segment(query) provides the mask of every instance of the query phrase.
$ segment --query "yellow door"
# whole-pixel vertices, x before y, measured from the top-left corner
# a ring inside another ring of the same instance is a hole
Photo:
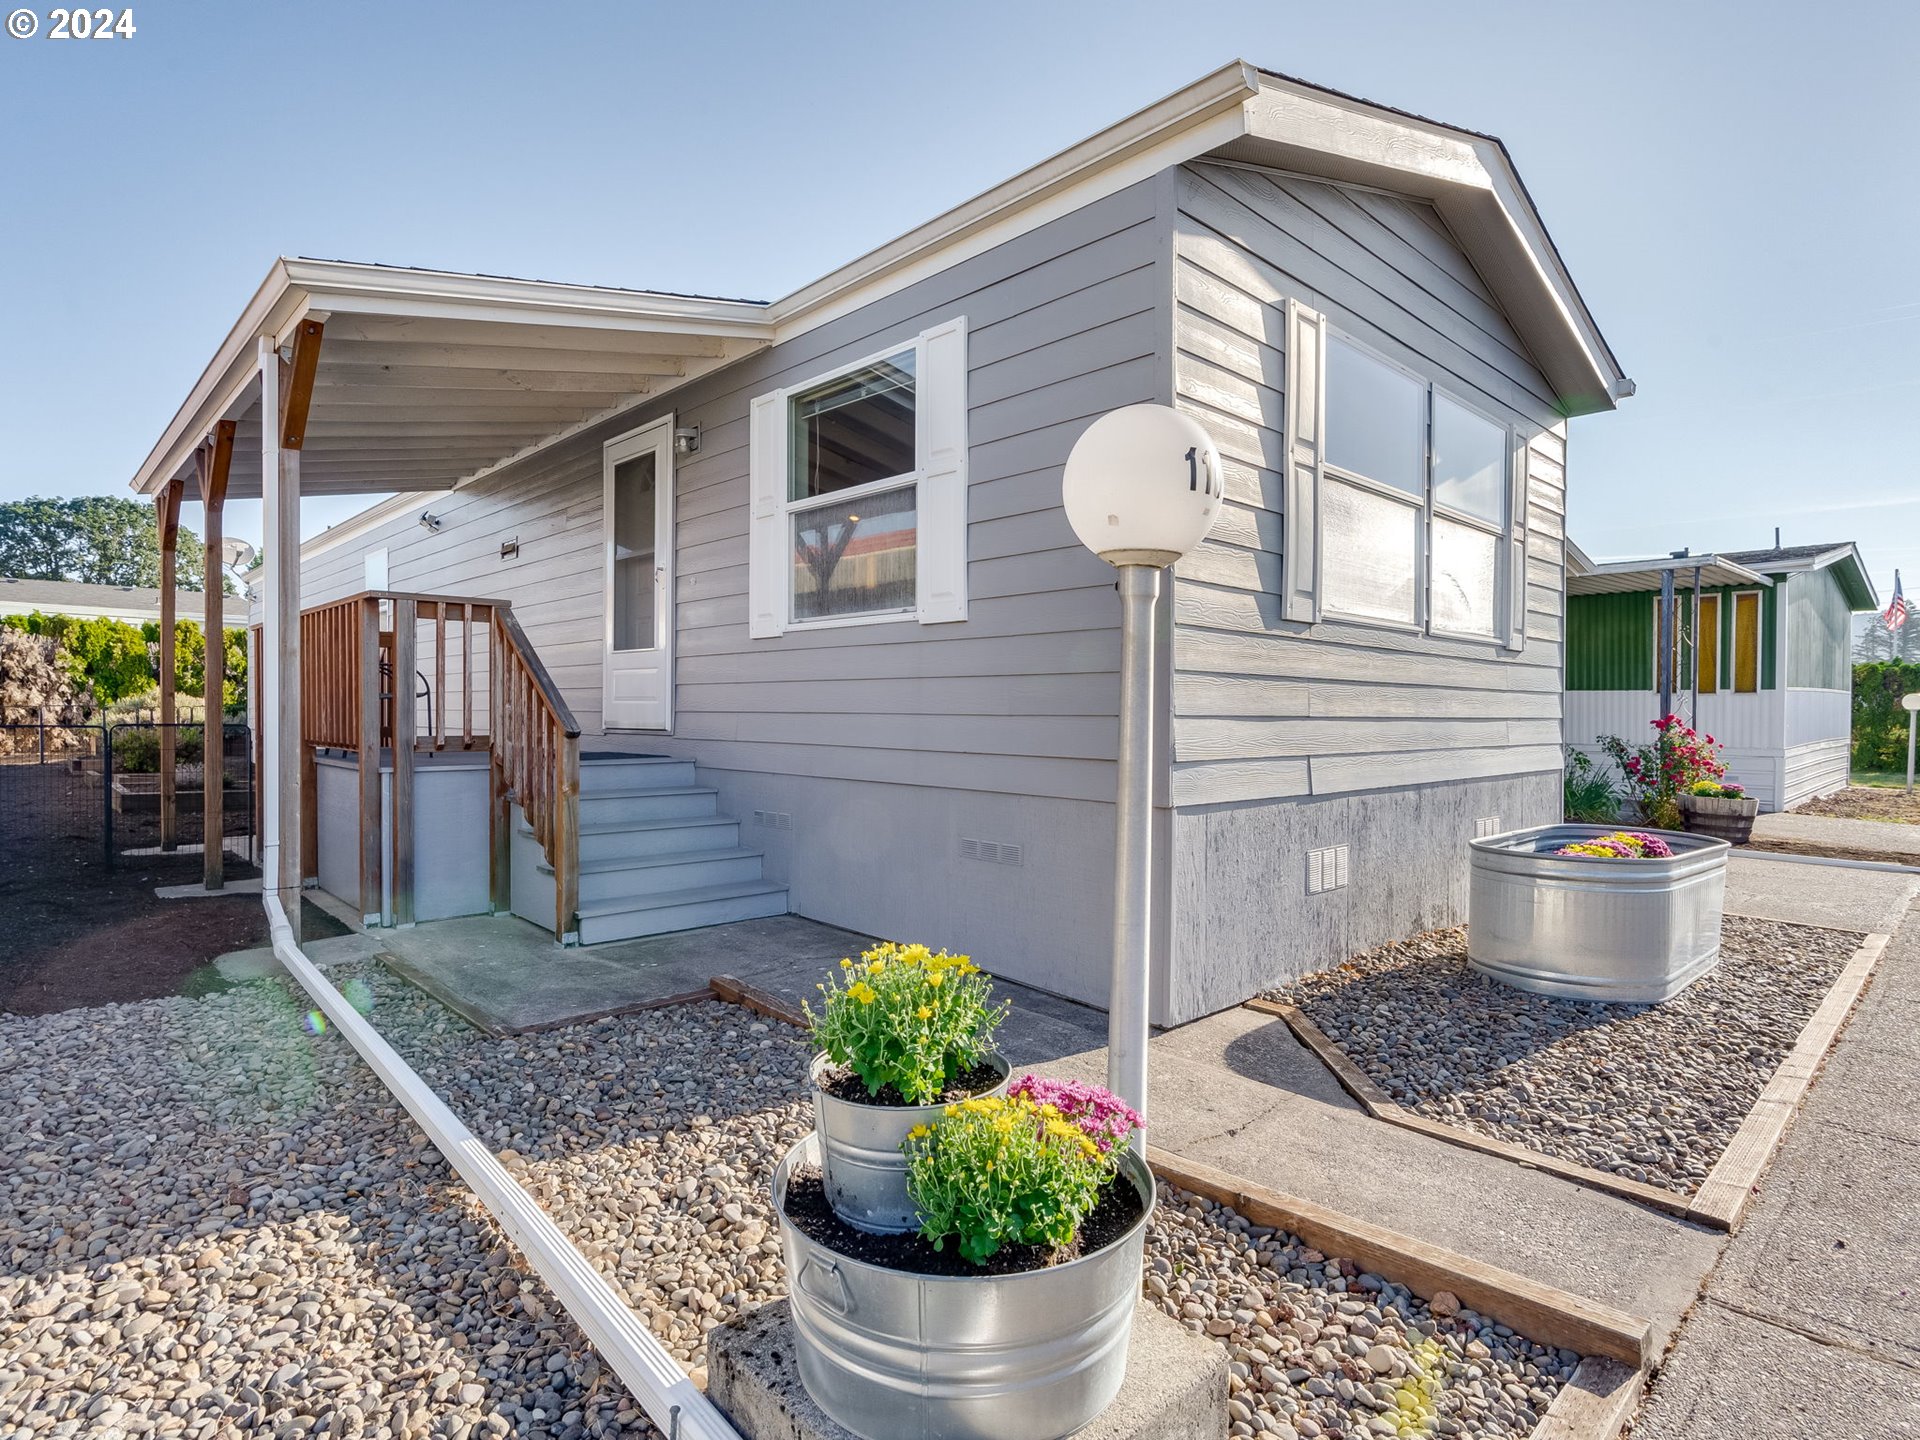
[[[1699,602],[1697,653],[1697,689],[1702,694],[1717,693],[1719,676],[1720,603],[1718,596],[1702,596]]]
[[[1760,595],[1751,592],[1738,594],[1734,598],[1734,690],[1740,693],[1750,693],[1758,691]]]

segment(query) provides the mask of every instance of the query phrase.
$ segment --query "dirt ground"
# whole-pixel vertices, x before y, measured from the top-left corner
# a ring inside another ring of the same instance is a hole
[[[1833,795],[1809,801],[1794,808],[1794,813],[1845,818],[1920,824],[1920,787],[1910,794],[1903,788],[1887,788],[1876,786],[1851,785]]]
[[[201,855],[118,856],[110,871],[104,858],[104,807],[98,782],[60,767],[0,764],[0,1011],[39,1015],[69,1008],[220,989],[224,986],[209,962],[223,953],[267,943],[266,918],[258,895],[163,901],[154,894],[156,886],[197,883],[203,873]],[[132,821],[120,816],[115,827],[117,850],[157,843],[157,820]],[[346,933],[337,921],[309,903],[303,909],[303,933],[311,938]],[[225,874],[234,880],[259,873],[230,855]],[[198,841],[198,817],[185,839]]]

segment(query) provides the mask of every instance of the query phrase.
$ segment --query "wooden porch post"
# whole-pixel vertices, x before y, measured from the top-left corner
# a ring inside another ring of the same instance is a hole
[[[393,923],[398,927],[415,924],[414,881],[414,764],[417,733],[416,689],[418,601],[409,596],[395,598],[392,652],[392,759],[391,778]]]
[[[223,514],[237,422],[223,419],[216,427],[210,442],[197,455],[200,494],[204,510],[204,698],[202,787],[203,791],[203,884],[210,891],[224,888],[224,573],[222,565]]]
[[[160,841],[163,850],[172,851],[178,846],[177,828],[174,723],[176,719],[175,639],[177,576],[177,539],[184,482],[175,478],[156,494],[158,536],[160,552],[160,612],[158,646],[160,707],[159,760],[160,784]]]
[[[300,456],[323,328],[319,320],[305,319],[296,328],[292,362],[283,362],[270,336],[260,339],[263,510],[263,536],[273,572],[265,609],[265,733],[266,850],[263,859],[263,888],[277,894],[298,942],[301,937],[301,892],[304,874],[301,778],[303,757],[299,639],[300,613]]]
[[[360,601],[357,680],[360,701],[358,722],[359,748],[357,755],[361,841],[359,868],[360,903],[363,925],[370,929],[382,923],[384,910],[382,892],[383,860],[380,785],[382,746],[382,685],[379,667],[381,645],[380,600],[371,594]]]

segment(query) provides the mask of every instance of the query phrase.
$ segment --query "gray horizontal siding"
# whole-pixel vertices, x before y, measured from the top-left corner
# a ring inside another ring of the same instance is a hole
[[[1231,167],[1197,164],[1178,171],[1173,252],[1174,384],[1178,403],[1207,426],[1223,456],[1227,497],[1221,520],[1202,547],[1178,566],[1174,588],[1173,801],[1201,805],[1494,778],[1558,768],[1566,452],[1549,387],[1466,258],[1428,208],[1410,201]],[[1528,433],[1527,644],[1517,656],[1489,643],[1425,636],[1332,621],[1309,627],[1282,622],[1279,593],[1284,539],[1285,307],[1288,296],[1323,311],[1341,327]]]
[[[1059,505],[1059,469],[1087,421],[1119,405],[1168,398],[1166,221],[1153,182],[1126,190],[597,427],[547,453],[452,495],[421,498],[445,524],[430,536],[407,515],[316,557],[304,574],[308,602],[359,589],[365,551],[388,545],[392,587],[508,598],[587,729],[600,729],[602,612],[600,450],[603,441],[671,410],[703,431],[700,452],[676,462],[677,676],[674,735],[647,744],[726,769],[1111,801],[1117,731],[1118,613],[1110,569],[1079,547]],[[748,638],[748,408],[753,397],[886,347],[959,314],[969,328],[969,620],[949,625],[885,624]],[[499,541],[518,534],[520,559],[501,562]]]

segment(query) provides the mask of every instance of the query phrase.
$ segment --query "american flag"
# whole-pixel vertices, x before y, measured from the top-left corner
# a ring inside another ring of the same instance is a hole
[[[1903,595],[1899,573],[1896,569],[1893,594],[1888,607],[1881,617],[1882,623],[1890,633],[1898,631],[1906,622],[1909,616],[1909,610]]]

